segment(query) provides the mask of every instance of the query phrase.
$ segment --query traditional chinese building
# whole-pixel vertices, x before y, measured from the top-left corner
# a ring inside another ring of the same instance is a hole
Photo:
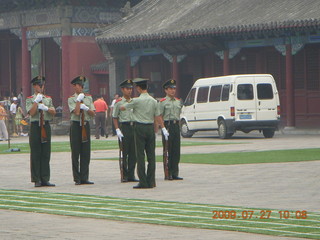
[[[171,77],[178,81],[178,89],[180,97],[185,98],[195,80],[202,77],[248,73],[270,73],[274,76],[280,94],[283,124],[288,127],[320,127],[320,32],[320,4],[318,0],[270,0],[266,1],[248,0],[182,0],[145,0],[133,8],[129,16],[115,23],[112,27],[101,32],[96,39],[109,62],[110,91],[115,93],[117,84],[125,78],[144,77],[151,79],[151,91],[155,97],[163,97],[162,83]]]
[[[95,40],[95,29],[107,26],[122,18],[127,0],[17,0],[1,0],[0,5],[0,97],[19,94],[21,88],[25,98],[31,94],[30,79],[39,74],[46,76],[46,94],[52,96],[55,106],[63,106],[63,110],[67,113],[67,99],[73,91],[70,82],[73,78],[83,73],[89,80],[87,86],[92,94],[101,94],[108,99],[108,68],[103,55]],[[137,1],[131,1],[134,5]]]

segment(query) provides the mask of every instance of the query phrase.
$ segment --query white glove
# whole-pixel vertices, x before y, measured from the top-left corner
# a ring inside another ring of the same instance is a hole
[[[48,111],[48,107],[41,103],[39,105],[38,103],[38,108],[39,110]]]
[[[39,93],[38,93],[34,101],[34,102],[38,103],[42,101],[43,95]]]
[[[169,135],[169,133],[165,127],[161,129],[165,139],[167,142]]]
[[[80,93],[77,97],[77,101],[80,102],[83,100],[85,95],[82,93]]]
[[[80,104],[80,109],[85,110],[83,111],[88,111],[89,110],[89,106],[88,108],[85,104],[82,104],[84,103]]]
[[[117,135],[119,140],[122,141],[122,137],[124,137],[120,129],[118,128],[116,129],[116,133]]]

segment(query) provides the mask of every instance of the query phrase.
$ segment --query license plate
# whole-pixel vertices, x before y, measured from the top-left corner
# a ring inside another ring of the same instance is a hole
[[[244,115],[240,115],[240,119],[252,119],[252,115],[248,114]]]

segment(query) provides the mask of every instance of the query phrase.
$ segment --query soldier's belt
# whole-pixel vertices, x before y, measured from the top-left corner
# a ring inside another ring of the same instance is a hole
[[[31,124],[35,124],[39,126],[39,121],[32,121]],[[49,122],[50,121],[46,120],[45,119],[44,124],[49,124]]]
[[[134,122],[120,122],[121,125],[129,125],[133,126],[134,124]]]
[[[80,121],[74,121],[73,119],[72,123],[80,125]],[[89,121],[84,121],[84,125],[86,125],[88,122]]]
[[[165,120],[164,123],[167,124],[178,124],[181,122],[178,120]]]

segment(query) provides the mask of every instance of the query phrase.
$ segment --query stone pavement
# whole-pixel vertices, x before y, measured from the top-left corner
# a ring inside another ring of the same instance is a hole
[[[133,183],[119,183],[118,161],[110,161],[92,160],[90,167],[90,179],[96,183],[92,186],[88,185],[75,186],[72,179],[70,153],[52,153],[51,168],[51,181],[57,185],[55,188],[34,188],[30,182],[29,163],[29,154],[21,154],[0,155],[0,165],[1,171],[0,180],[2,189],[13,189],[90,194],[108,196],[202,203],[222,205],[256,207],[262,210],[266,208],[320,211],[320,196],[319,192],[320,176],[320,161],[281,163],[227,165],[181,164],[180,170],[184,181],[163,181],[162,163],[157,163],[157,187],[153,189],[146,189],[142,190],[132,189]],[[122,239],[126,238],[137,239],[259,239],[295,239],[289,238],[225,231],[207,230],[113,221],[21,212],[0,210],[0,239],[37,239],[41,238],[56,239]],[[311,148],[319,147],[319,135],[284,135],[279,133],[272,139],[265,139],[259,134],[237,134],[234,138],[227,140],[221,140],[211,133],[197,133],[194,138],[182,140],[189,141],[230,142],[235,144],[184,147],[181,153],[201,153],[243,151],[258,151],[276,149],[288,149]],[[117,150],[92,151],[92,158],[97,159],[105,157],[115,157],[119,154]],[[52,141],[67,141],[69,137],[63,136],[55,136]],[[28,142],[27,138],[12,139],[12,147],[17,142]],[[161,147],[156,152],[161,155]],[[114,138],[99,141],[107,141]]]

